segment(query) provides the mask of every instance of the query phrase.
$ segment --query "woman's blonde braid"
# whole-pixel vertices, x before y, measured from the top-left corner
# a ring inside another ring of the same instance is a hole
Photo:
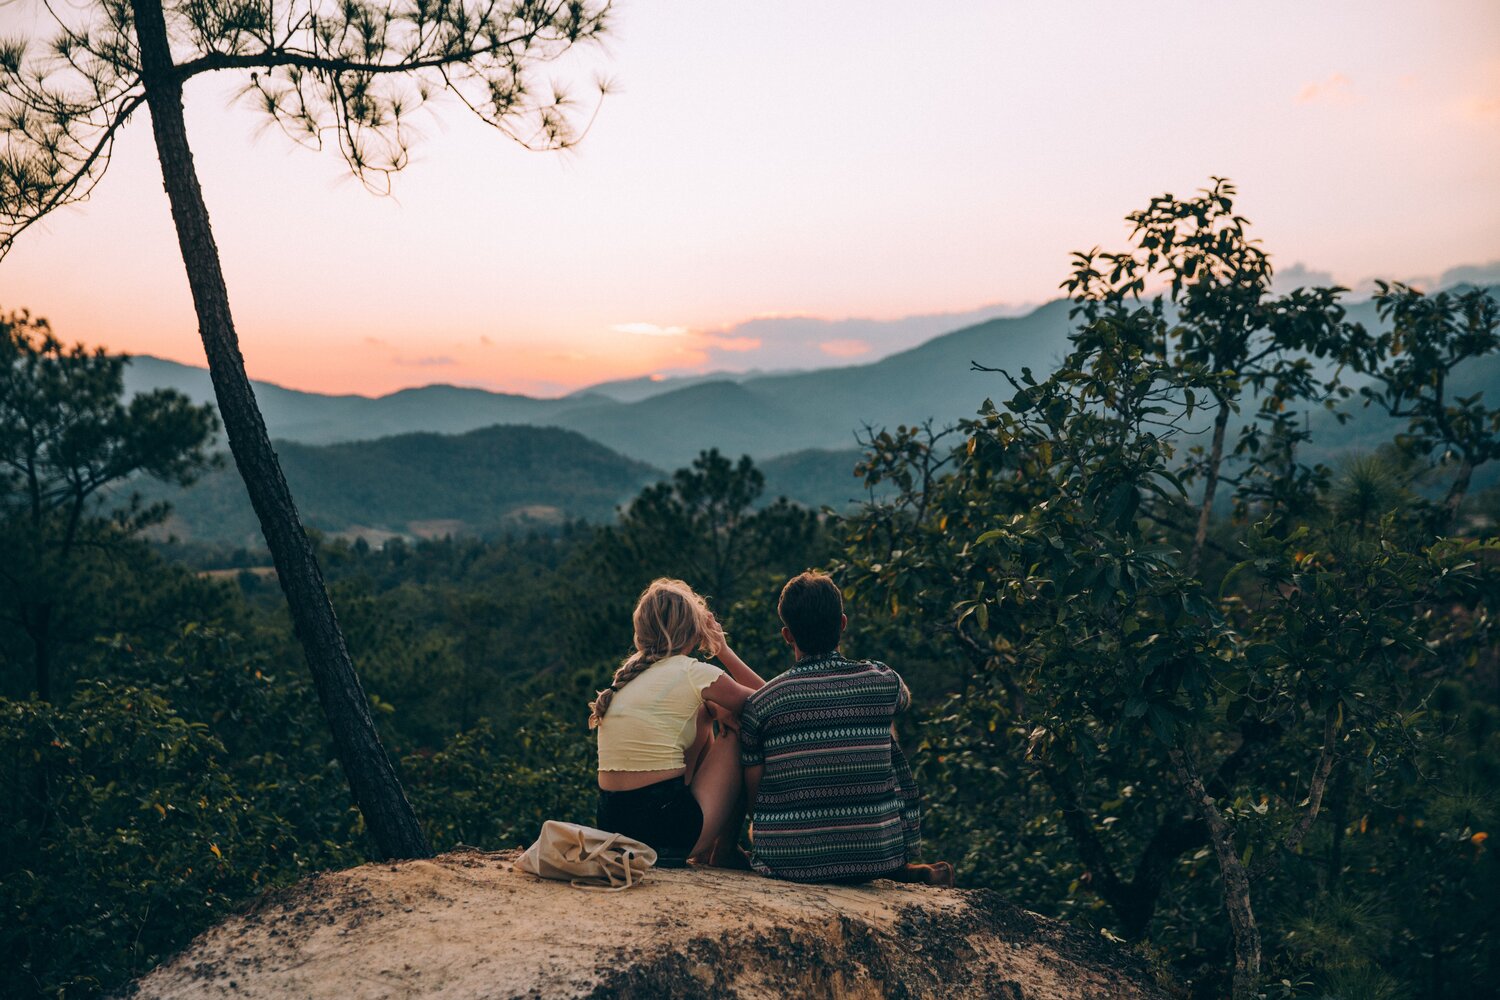
[[[609,687],[596,693],[596,700],[590,703],[589,729],[596,729],[606,713],[615,693],[667,653],[651,650],[639,650],[624,661],[617,670]]]

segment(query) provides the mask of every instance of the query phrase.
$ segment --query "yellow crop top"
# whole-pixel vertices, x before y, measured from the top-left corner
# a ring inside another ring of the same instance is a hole
[[[655,662],[616,692],[598,728],[599,771],[645,771],[675,769],[685,766],[685,753],[695,738],[698,712],[703,703],[701,691],[725,673],[719,668],[679,653]]]

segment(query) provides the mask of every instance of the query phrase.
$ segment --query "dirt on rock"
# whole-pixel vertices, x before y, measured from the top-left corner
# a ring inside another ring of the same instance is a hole
[[[586,892],[514,870],[515,853],[454,852],[429,860],[370,865],[317,876],[267,896],[197,938],[185,951],[135,984],[133,995],[154,1000],[233,998],[360,1000],[430,997],[464,1000],[515,998],[866,998],[996,998],[1010,1000],[1166,1000],[1170,996],[1139,957],[1112,942],[1014,907],[988,891],[919,887],[880,880],[861,886],[807,886],[778,882],[749,873],[697,869],[653,871],[645,884],[617,893]]]

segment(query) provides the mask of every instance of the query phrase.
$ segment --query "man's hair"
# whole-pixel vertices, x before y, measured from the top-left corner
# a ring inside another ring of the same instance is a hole
[[[840,590],[828,575],[812,572],[805,572],[788,581],[781,591],[777,609],[782,622],[790,630],[798,648],[803,654],[816,654],[829,652],[837,648],[842,630],[843,603]]]

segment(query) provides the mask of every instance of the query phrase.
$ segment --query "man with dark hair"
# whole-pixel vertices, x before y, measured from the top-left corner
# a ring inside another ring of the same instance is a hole
[[[784,586],[778,604],[783,636],[797,658],[794,666],[748,697],[740,717],[741,756],[752,823],[752,865],[763,874],[800,882],[859,881],[880,877],[952,885],[952,865],[911,865],[921,842],[917,787],[894,735],[893,718],[910,706],[910,693],[898,674],[882,662],[846,660],[837,649],[847,623],[838,586],[827,575],[809,572],[793,578]]]

